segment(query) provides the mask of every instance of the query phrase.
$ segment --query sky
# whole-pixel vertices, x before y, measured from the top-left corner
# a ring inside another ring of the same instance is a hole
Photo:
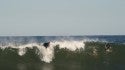
[[[125,35],[125,0],[0,0],[0,36],[35,36],[39,35],[40,36],[51,36],[55,35],[58,36],[81,35]]]

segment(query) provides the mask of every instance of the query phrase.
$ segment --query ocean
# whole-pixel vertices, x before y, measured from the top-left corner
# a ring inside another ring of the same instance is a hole
[[[95,35],[91,36],[0,36],[0,70],[125,70],[125,36],[123,35]],[[46,43],[50,42],[47,48],[46,46],[45,48],[44,43]]]

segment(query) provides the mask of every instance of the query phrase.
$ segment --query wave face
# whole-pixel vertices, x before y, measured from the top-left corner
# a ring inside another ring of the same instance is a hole
[[[94,69],[96,70],[101,69],[108,70],[106,69],[114,70],[121,69],[119,70],[124,70],[125,68],[125,60],[124,62],[125,57],[125,53],[124,48],[125,50],[125,43],[124,45],[125,40],[125,36],[70,36],[67,37],[63,36],[52,36],[48,37],[44,36],[33,36],[35,37],[29,36],[20,37],[16,36],[18,37],[0,37],[0,69],[3,69],[4,66],[10,67],[11,69],[16,70],[29,70],[26,68],[32,68],[33,63],[34,64],[38,66],[35,66],[34,70],[47,70],[48,67],[48,70],[59,69],[62,67],[68,70],[77,70],[75,69],[84,70],[82,69],[89,70]],[[47,48],[42,45],[46,42],[50,42],[50,46]]]

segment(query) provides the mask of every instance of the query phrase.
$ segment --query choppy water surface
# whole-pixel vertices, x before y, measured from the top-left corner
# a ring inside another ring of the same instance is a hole
[[[15,36],[13,37],[0,37],[0,70],[125,70],[125,36],[67,36],[32,36],[25,36],[21,37]],[[50,42],[50,44],[48,48],[45,48],[42,44],[46,42]]]

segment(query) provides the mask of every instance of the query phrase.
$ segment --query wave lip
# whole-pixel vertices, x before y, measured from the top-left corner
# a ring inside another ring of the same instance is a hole
[[[1,47],[0,48],[4,50],[6,48],[11,48],[19,50],[18,51],[18,55],[21,56],[25,55],[27,51],[27,48],[31,49],[35,48],[33,47],[37,48],[36,52],[38,52],[36,54],[38,55],[42,62],[43,61],[47,63],[49,63],[55,58],[56,58],[54,55],[55,50],[53,50],[57,47],[60,49],[68,49],[70,51],[74,51],[78,49],[81,49],[82,48],[83,50],[85,45],[83,41],[74,41],[76,40],[69,41],[63,40],[65,41],[56,41],[50,42],[50,46],[47,48],[46,49],[43,45],[43,43],[38,44],[40,43],[31,43],[27,44],[23,45],[25,44],[19,45],[15,45],[12,43],[13,44],[10,43]]]

